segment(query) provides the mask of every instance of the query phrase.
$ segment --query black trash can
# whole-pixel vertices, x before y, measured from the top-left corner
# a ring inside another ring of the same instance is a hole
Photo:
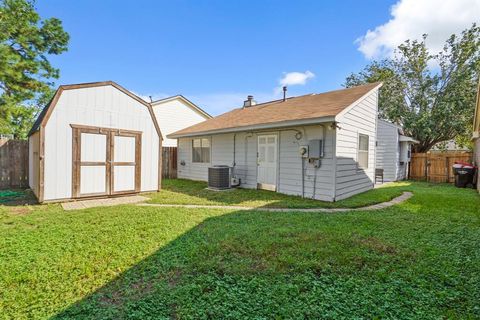
[[[460,164],[456,164],[453,166],[455,177],[455,186],[460,188],[473,187],[474,187],[474,178],[476,171],[476,167],[475,167],[471,165]]]

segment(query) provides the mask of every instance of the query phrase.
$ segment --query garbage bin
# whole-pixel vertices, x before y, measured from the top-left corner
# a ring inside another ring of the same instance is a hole
[[[474,187],[474,178],[476,171],[477,168],[471,164],[465,163],[456,162],[453,166],[453,168],[455,176],[455,186],[461,188],[470,187]]]

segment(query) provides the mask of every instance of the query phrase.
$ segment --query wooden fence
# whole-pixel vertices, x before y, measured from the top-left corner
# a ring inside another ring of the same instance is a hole
[[[28,159],[28,141],[24,140],[17,140],[0,138],[0,189],[19,188],[28,188],[28,168],[29,164]]]
[[[163,147],[162,150],[162,178],[168,178],[172,179],[177,178],[177,147]]]
[[[471,162],[472,160],[472,153],[468,152],[431,152],[429,153],[413,153],[409,167],[409,179],[426,181],[439,183],[444,182],[453,183],[455,178],[452,166],[456,161]]]

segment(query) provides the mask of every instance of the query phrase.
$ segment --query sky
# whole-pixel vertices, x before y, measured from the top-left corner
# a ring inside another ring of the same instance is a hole
[[[281,86],[288,85],[288,96],[339,89],[350,73],[357,72],[374,59],[392,56],[394,48],[407,39],[419,39],[423,33],[429,34],[428,46],[438,52],[448,35],[461,31],[480,19],[480,0],[417,0],[269,1],[212,1],[198,0],[142,1],[85,0],[77,1],[53,0],[37,0],[36,6],[42,18],[55,17],[62,20],[64,28],[70,35],[69,51],[49,59],[60,71],[60,79],[56,80],[56,85],[112,80],[147,100],[152,96],[154,100],[178,94],[182,94],[212,115],[217,115],[240,106],[250,93],[259,103],[281,97]]]

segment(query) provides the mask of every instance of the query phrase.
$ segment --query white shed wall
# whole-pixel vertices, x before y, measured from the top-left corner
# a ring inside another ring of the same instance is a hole
[[[373,92],[360,101],[354,106],[342,115],[337,116],[337,121],[340,128],[336,130],[337,135],[336,144],[336,200],[340,200],[373,188],[374,182],[375,156],[376,127],[377,119],[377,98],[378,90],[374,90]],[[359,134],[364,134],[369,136],[369,146],[368,169],[363,169],[358,168],[358,146]]]
[[[65,90],[61,95],[45,127],[44,192],[44,200],[55,200],[71,198],[72,194],[72,131],[71,124],[123,129],[130,130],[142,131],[142,158],[141,191],[152,191],[158,189],[158,170],[159,138],[149,111],[147,107],[112,86],[97,87]]]
[[[302,195],[302,159],[299,153],[299,146],[308,144],[308,140],[315,139],[323,139],[323,130],[321,126],[317,125],[264,132],[243,132],[235,134],[231,133],[210,136],[211,140],[211,163],[206,164],[192,163],[192,138],[179,138],[178,153],[178,178],[207,181],[208,175],[208,167],[212,165],[226,165],[233,166],[235,160],[234,175],[240,177],[242,182],[241,186],[245,188],[257,188],[257,137],[261,134],[275,134],[279,137],[278,141],[279,145],[278,153],[279,162],[277,170],[277,191],[285,194]],[[325,156],[321,161],[321,167],[316,169],[305,160],[304,196],[332,202],[334,196],[332,183],[334,176],[333,162],[335,131],[329,128],[329,124],[325,124],[326,136],[325,143]],[[302,132],[302,139],[297,141],[295,135],[297,131]],[[315,180],[315,195],[313,194]],[[236,156],[234,160],[234,147]]]
[[[162,145],[166,147],[177,147],[177,140],[167,138],[168,135],[174,132],[204,121],[209,118],[202,115],[198,112],[194,110],[181,99],[176,99],[152,105],[157,121],[161,129],[162,133],[164,139]]]
[[[377,144],[378,142],[376,153],[376,168],[384,169],[384,181],[396,181],[398,178],[398,174],[401,169],[399,166],[399,138],[398,127],[388,122],[378,119],[377,136]]]

